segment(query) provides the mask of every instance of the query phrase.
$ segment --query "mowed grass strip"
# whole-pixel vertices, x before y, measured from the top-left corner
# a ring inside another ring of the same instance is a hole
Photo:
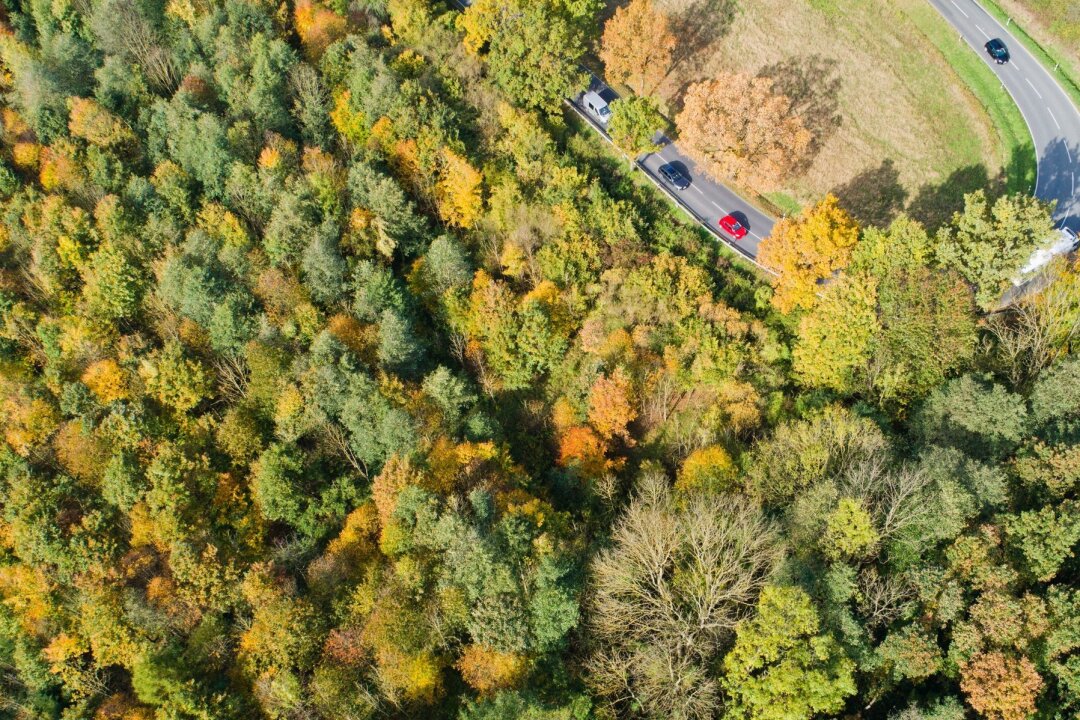
[[[907,6],[906,13],[942,54],[982,105],[990,117],[997,132],[1002,153],[1001,166],[1008,170],[1006,188],[1009,192],[1032,192],[1036,179],[1036,158],[1030,133],[1022,114],[1011,97],[992,71],[977,54],[927,2]]]

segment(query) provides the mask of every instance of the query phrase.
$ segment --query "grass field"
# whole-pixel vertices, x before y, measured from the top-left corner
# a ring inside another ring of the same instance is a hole
[[[723,69],[771,75],[803,107],[804,116],[821,140],[816,157],[804,173],[772,197],[782,201],[811,202],[832,189],[852,198],[864,222],[886,223],[901,207],[922,210],[931,224],[950,213],[961,193],[998,177],[1004,167],[1033,167],[1033,155],[1025,164],[1023,144],[1030,142],[1021,116],[1002,89],[994,90],[992,73],[978,64],[976,55],[956,40],[943,20],[922,0],[657,0],[675,19],[680,40],[676,67],[658,91],[675,113],[686,85]]]

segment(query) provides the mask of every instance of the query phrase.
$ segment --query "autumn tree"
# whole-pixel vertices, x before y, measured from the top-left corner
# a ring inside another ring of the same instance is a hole
[[[851,393],[856,389],[873,351],[874,340],[880,332],[876,312],[876,283],[873,278],[845,276],[827,284],[817,305],[801,319],[798,331],[798,341],[793,354],[795,370],[800,380],[811,387],[825,387],[841,393]]]
[[[439,179],[436,189],[440,216],[450,225],[466,229],[472,227],[479,218],[483,208],[482,187],[483,175],[470,165],[465,158],[448,149],[444,149]]]
[[[1026,657],[1009,657],[999,652],[980,654],[961,667],[961,687],[967,696],[968,703],[981,715],[989,720],[1024,720],[1035,712],[1035,701],[1043,685],[1043,681],[1032,662]]]
[[[627,426],[635,419],[637,412],[633,402],[634,398],[630,380],[622,368],[616,368],[610,376],[602,376],[597,379],[590,392],[588,418],[593,428],[607,441],[618,436],[628,443],[632,442]]]
[[[795,111],[791,100],[773,90],[773,81],[767,78],[724,72],[714,79],[699,82],[690,86],[685,96],[683,109],[675,119],[681,146],[716,179],[730,178],[755,188],[770,189],[777,187],[805,158],[810,148],[812,137]]]
[[[815,206],[806,209],[800,217],[783,219],[775,226],[771,235],[761,243],[758,259],[764,265],[778,271],[773,281],[774,294],[772,302],[779,311],[787,313],[797,308],[808,309],[814,306],[821,284],[849,264],[852,250],[859,238],[859,229],[849,215],[840,207],[837,198],[830,194]]]
[[[652,0],[632,0],[629,4],[617,8],[615,13],[605,24],[601,42],[600,57],[604,64],[609,81],[629,84],[639,96],[644,96],[654,89],[670,69],[677,40],[671,29],[667,14],[657,8]]]

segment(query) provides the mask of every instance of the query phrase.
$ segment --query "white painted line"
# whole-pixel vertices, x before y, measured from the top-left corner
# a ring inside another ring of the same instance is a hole
[[[719,204],[714,201],[710,201],[713,206],[722,212],[724,212],[723,208]]]
[[[986,34],[986,33],[977,23],[975,26],[983,36],[987,38],[988,41],[990,37],[990,36]]]
[[[691,185],[690,189],[694,190],[700,194],[704,195],[703,191],[698,187],[695,185]]]
[[[1047,107],[1047,111],[1054,122],[1058,129],[1059,130],[1061,130],[1061,127],[1057,120],[1052,111],[1049,107]]]
[[[965,17],[969,17],[967,13],[953,0],[951,0],[952,4],[955,6],[958,11],[962,13]]]
[[[1064,143],[1063,144],[1063,145],[1067,154],[1068,160],[1070,165],[1072,164],[1072,160],[1071,153],[1068,146],[1068,142]]]
[[[1043,96],[1039,92],[1031,81],[1027,78],[1025,78],[1025,80],[1040,99],[1043,99]]]

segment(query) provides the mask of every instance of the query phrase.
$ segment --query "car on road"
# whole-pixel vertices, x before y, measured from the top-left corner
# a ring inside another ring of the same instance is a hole
[[[1010,59],[1010,55],[1007,47],[1001,39],[995,38],[990,40],[985,44],[985,48],[992,59],[993,59],[999,64],[1007,63]]]
[[[748,228],[741,223],[737,218],[730,214],[721,218],[718,223],[721,229],[731,236],[736,240],[742,240],[748,233]]]
[[[658,171],[662,178],[678,190],[684,190],[690,186],[690,179],[684,175],[677,166],[672,163],[667,163],[659,167]]]
[[[585,107],[604,127],[606,127],[612,115],[610,107],[604,99],[596,91],[590,91],[585,93],[582,100]]]

